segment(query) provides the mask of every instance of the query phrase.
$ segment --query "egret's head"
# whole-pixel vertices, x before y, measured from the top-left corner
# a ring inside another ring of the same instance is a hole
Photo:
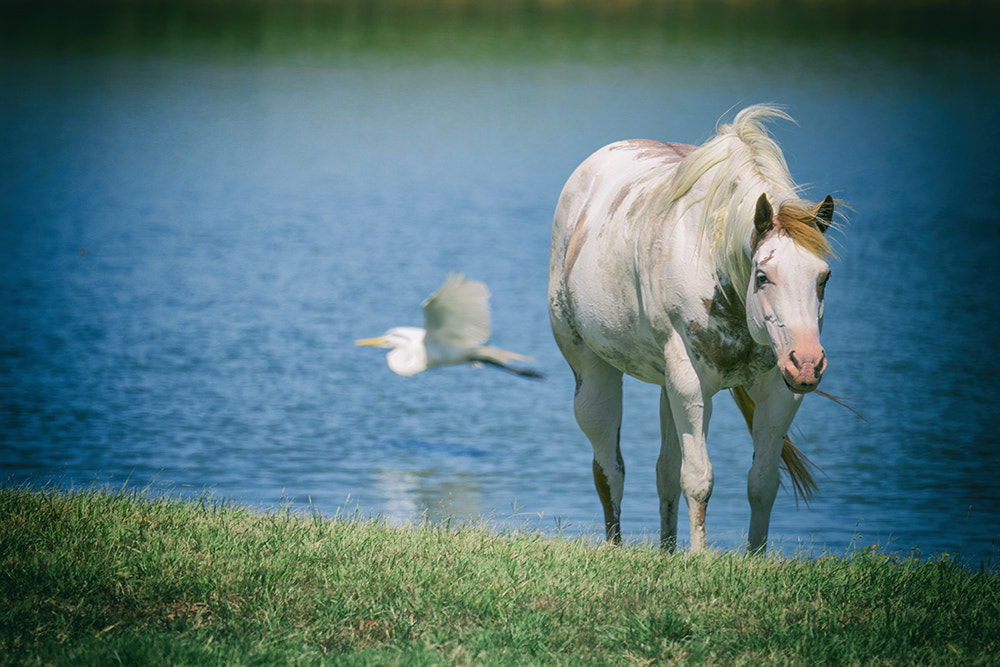
[[[423,341],[425,333],[423,329],[415,327],[395,327],[379,337],[355,340],[355,345],[362,346],[369,346],[390,349],[387,358],[389,368],[394,372],[403,376],[410,376],[427,369],[427,359]]]
[[[360,346],[378,347],[388,349],[399,347],[406,344],[410,337],[398,328],[393,328],[381,336],[355,340],[355,345]]]

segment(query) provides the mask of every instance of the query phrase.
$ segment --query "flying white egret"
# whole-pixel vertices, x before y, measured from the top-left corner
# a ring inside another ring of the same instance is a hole
[[[525,377],[542,378],[540,374],[532,370],[509,365],[509,361],[530,361],[530,358],[485,344],[491,333],[489,300],[490,294],[484,283],[466,280],[462,274],[450,274],[441,287],[423,302],[424,327],[394,327],[379,337],[356,340],[355,344],[361,346],[373,346],[390,349],[387,358],[389,368],[400,376],[411,376],[433,367],[468,363],[475,364],[486,363]]]

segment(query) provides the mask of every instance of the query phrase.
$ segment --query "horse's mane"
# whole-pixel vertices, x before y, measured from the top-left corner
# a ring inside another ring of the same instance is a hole
[[[829,242],[815,222],[819,205],[799,198],[800,187],[793,182],[781,149],[767,131],[765,122],[772,119],[794,120],[783,110],[775,106],[755,105],[738,112],[732,123],[718,127],[716,135],[689,154],[680,164],[666,194],[666,202],[676,202],[697,187],[699,194],[704,187],[704,195],[699,197],[702,207],[700,225],[703,240],[708,241],[717,280],[730,282],[741,299],[745,298],[751,270],[751,258],[746,250],[753,229],[756,201],[764,193],[776,209],[779,233],[786,233],[807,250],[821,257],[833,255]]]

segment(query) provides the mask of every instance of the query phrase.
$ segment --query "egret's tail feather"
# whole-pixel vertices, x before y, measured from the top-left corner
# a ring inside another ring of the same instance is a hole
[[[529,362],[535,359],[532,357],[523,355],[500,349],[497,351],[503,356],[505,360],[512,361]]]
[[[523,362],[532,361],[531,357],[526,356],[511,352],[492,346],[486,346],[480,350],[480,356],[475,360],[504,370],[523,377],[539,379],[543,379],[544,375],[532,369],[510,365],[508,361],[521,361]]]
[[[781,454],[781,469],[787,473],[791,482],[795,499],[797,504],[800,497],[807,503],[811,500],[818,488],[811,471],[820,469],[813,463],[794,445],[786,434],[784,438]],[[753,400],[741,385],[730,390],[731,395],[742,413],[748,428],[752,433],[752,427],[755,404]]]
[[[530,368],[524,368],[508,365],[490,360],[483,360],[486,364],[526,378],[544,379],[544,375]]]

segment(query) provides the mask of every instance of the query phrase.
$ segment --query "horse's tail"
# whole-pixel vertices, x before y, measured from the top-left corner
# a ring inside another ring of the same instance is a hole
[[[800,497],[808,503],[818,488],[812,473],[813,469],[819,469],[791,441],[786,434],[784,438],[781,455],[781,467],[788,475],[792,484],[794,496],[797,504]],[[752,427],[755,404],[753,400],[742,386],[738,386],[730,390],[732,396],[744,417],[748,428],[752,431]]]

